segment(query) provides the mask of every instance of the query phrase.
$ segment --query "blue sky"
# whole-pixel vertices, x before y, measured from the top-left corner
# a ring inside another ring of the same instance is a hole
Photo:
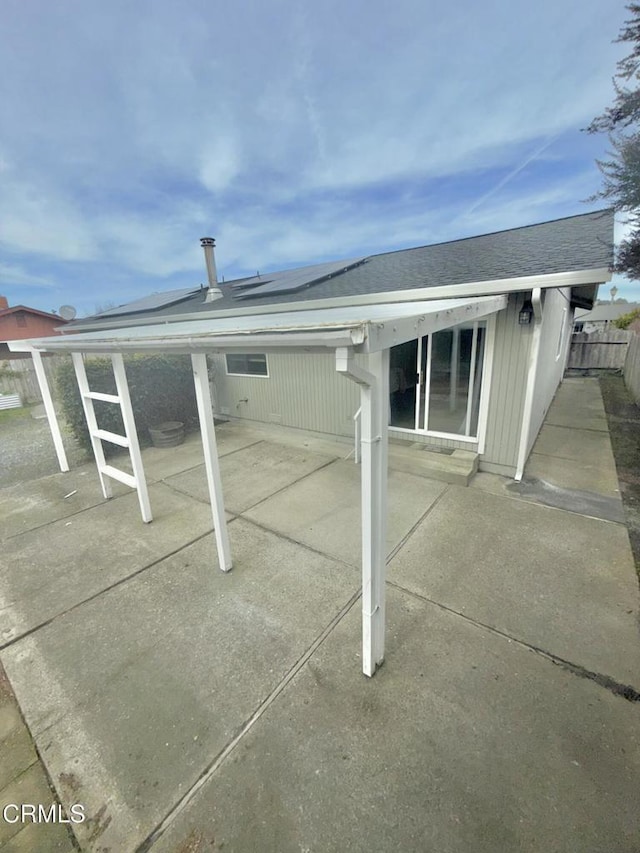
[[[314,0],[272,0],[268,3],[155,0],[95,2],[91,0],[3,0],[0,35],[0,290],[10,301],[48,310],[72,303],[81,316],[109,303],[119,304],[157,290],[196,286],[207,279],[198,238],[216,236],[218,271],[226,277],[446,240],[580,213],[603,205],[583,203],[601,185],[594,159],[605,155],[608,140],[579,131],[612,100],[615,63],[626,51],[613,43],[627,14],[623,4],[609,0],[489,0],[448,3],[443,0]],[[618,296],[640,300],[640,284],[617,278]]]

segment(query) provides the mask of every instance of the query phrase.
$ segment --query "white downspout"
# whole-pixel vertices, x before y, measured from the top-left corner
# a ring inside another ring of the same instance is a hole
[[[533,288],[532,295],[532,302],[534,313],[534,322],[533,337],[530,350],[525,397],[516,471],[514,479],[519,482],[522,478],[528,455],[528,448],[531,431],[531,423],[538,370],[542,323],[542,309],[541,288]]]
[[[349,348],[337,348],[336,353],[336,370],[359,385],[361,390],[361,477],[362,529],[362,665],[364,674],[371,678],[384,659],[385,626],[386,523],[387,517],[387,477],[389,374],[389,349],[367,355],[367,371],[355,364],[353,350]]]

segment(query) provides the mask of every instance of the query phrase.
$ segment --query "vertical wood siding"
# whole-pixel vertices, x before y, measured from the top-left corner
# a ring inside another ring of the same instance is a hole
[[[227,376],[224,355],[215,355],[209,360],[213,365],[213,381],[218,407],[221,413],[248,420],[277,423],[287,426],[344,436],[353,436],[353,416],[360,404],[358,389],[353,383],[336,372],[334,353],[318,354],[267,354],[269,377],[247,376]]]
[[[224,355],[215,355],[210,358],[218,410],[235,418],[281,424],[287,426],[344,436],[353,436],[353,416],[360,404],[357,386],[336,373],[333,353],[301,355],[268,354],[269,377],[242,377],[226,375]],[[481,459],[481,467],[509,474],[515,472],[522,420],[527,373],[533,326],[522,327],[518,323],[518,313],[522,300],[522,295],[511,295],[506,309],[497,315],[494,361],[490,393],[485,452]],[[557,317],[557,298],[563,306],[569,304],[556,294],[547,303],[551,309],[542,332],[541,358],[551,358],[556,371],[536,389],[536,422],[549,405],[558,382],[556,374],[564,365],[564,356],[555,362],[558,326],[550,317]],[[399,433],[391,429],[392,438],[450,448],[477,450],[476,444],[426,436]]]
[[[527,452],[531,450],[564,373],[571,339],[572,310],[570,308],[570,288],[545,290],[540,346]],[[558,349],[561,333],[563,334],[561,350],[558,354]]]
[[[523,327],[518,324],[518,312],[524,298],[520,295],[510,295],[507,308],[497,314],[493,369],[490,393],[485,452],[481,458],[480,467],[505,473],[515,473],[524,402],[528,362],[533,330],[533,325]]]

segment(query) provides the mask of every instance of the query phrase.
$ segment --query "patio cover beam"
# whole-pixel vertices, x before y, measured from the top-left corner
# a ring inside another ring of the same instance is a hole
[[[79,351],[87,353],[122,352],[154,352],[197,353],[217,351],[308,352],[334,350],[344,347],[352,347],[363,353],[383,350],[433,332],[495,313],[507,305],[507,296],[499,295],[415,303],[385,304],[293,312],[277,314],[214,318],[98,331],[11,343],[10,348],[14,351],[37,349],[43,351]]]
[[[393,318],[379,322],[372,321],[368,323],[364,343],[355,350],[362,352],[373,352],[382,350],[464,323],[468,323],[496,313],[507,306],[507,296],[501,295],[474,300],[468,300],[466,304],[443,308],[441,302],[438,310],[429,311],[427,302],[421,306],[422,310],[410,316]]]

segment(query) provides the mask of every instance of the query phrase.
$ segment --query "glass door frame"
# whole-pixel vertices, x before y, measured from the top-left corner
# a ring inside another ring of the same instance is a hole
[[[389,429],[409,434],[416,434],[474,444],[478,444],[478,453],[484,451],[491,379],[493,364],[497,315],[493,314],[486,318],[484,349],[481,371],[482,375],[479,403],[477,435],[471,436],[425,429],[422,425],[428,423],[429,409],[429,391],[431,383],[431,374],[433,333],[418,338],[417,365],[418,381],[416,387],[415,420],[414,429],[390,425]],[[469,429],[473,400],[473,387],[475,383],[475,367],[478,337],[476,333],[473,338],[470,368],[468,401],[465,422],[465,426]],[[427,347],[424,376],[422,366],[422,356],[425,337],[427,342]],[[424,408],[421,401],[423,387],[425,389]],[[472,326],[478,326],[480,320],[474,320]],[[456,324],[457,328],[468,324]]]

